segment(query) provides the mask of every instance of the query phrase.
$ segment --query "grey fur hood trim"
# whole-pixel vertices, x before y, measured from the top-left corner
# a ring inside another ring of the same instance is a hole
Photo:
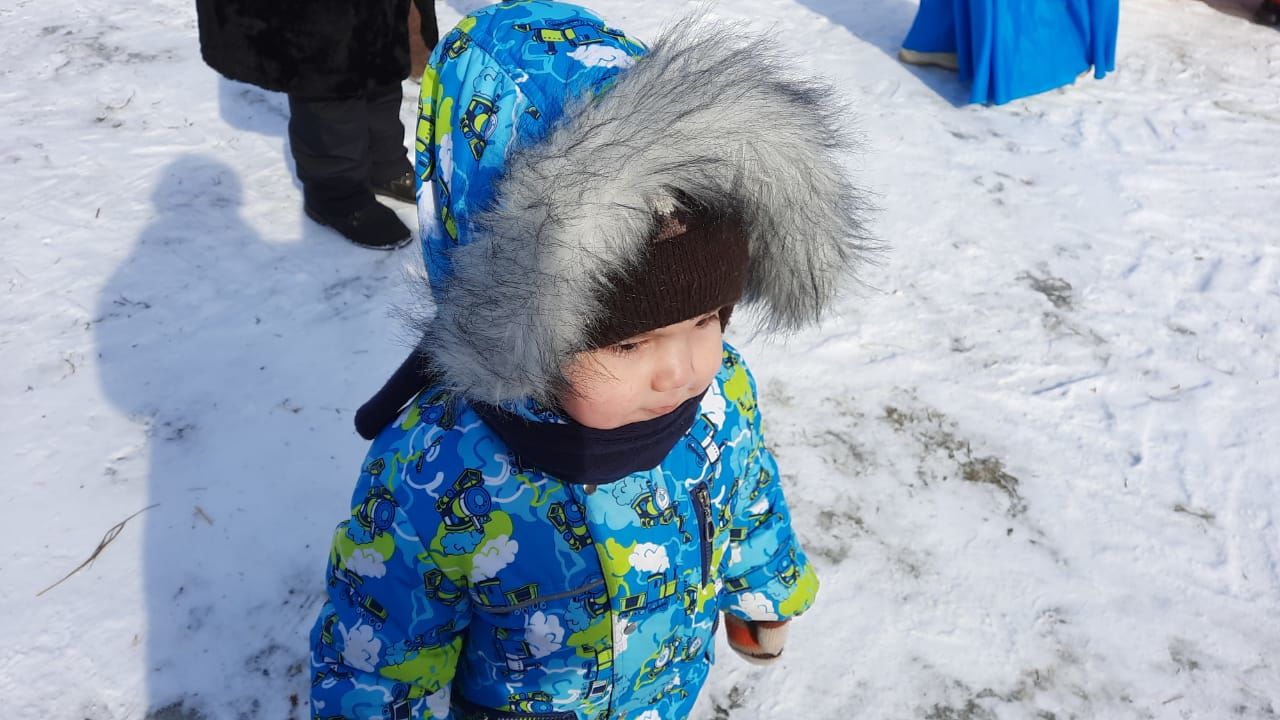
[[[530,397],[549,404],[567,387],[562,368],[584,345],[590,322],[598,310],[594,291],[608,274],[638,255],[652,232],[655,212],[676,204],[681,194],[717,211],[736,215],[750,235],[750,275],[744,300],[765,331],[791,331],[817,321],[864,258],[870,242],[862,219],[867,202],[848,177],[843,163],[854,146],[848,129],[848,113],[824,82],[787,77],[783,70],[795,61],[773,49],[774,41],[738,26],[696,16],[678,22],[601,97],[575,101],[557,127],[538,143],[512,148],[491,206],[472,217],[473,241],[453,252],[454,273],[425,331],[423,348],[436,360],[449,387],[473,399],[496,402]]]

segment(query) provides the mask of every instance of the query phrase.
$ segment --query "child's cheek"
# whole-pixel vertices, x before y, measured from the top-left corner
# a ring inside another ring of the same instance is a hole
[[[562,400],[562,406],[566,414],[572,419],[585,426],[598,429],[612,429],[630,422],[629,416],[637,402],[636,398],[638,394],[635,389],[619,382],[616,376],[608,379],[598,378],[578,386],[577,392]]]
[[[723,353],[723,333],[718,323],[712,323],[709,329],[700,334],[695,367],[701,381],[700,385],[704,386],[710,384],[717,374],[721,365]]]

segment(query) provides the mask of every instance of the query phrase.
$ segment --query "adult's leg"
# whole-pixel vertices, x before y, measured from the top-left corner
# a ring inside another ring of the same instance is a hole
[[[438,23],[435,8],[435,0],[413,0],[413,4],[417,9],[420,16],[420,26],[410,28],[411,33],[417,31],[428,53],[433,51],[439,40],[439,34]]]
[[[415,3],[410,3],[408,24],[409,28],[410,68],[409,77],[415,81],[419,81],[424,71],[430,52],[423,39],[423,32],[421,31],[423,20]]]
[[[400,177],[413,171],[405,145],[405,129],[400,119],[400,111],[403,99],[402,86],[398,83],[372,89],[365,94],[365,105],[370,165],[367,179],[375,186]]]
[[[411,204],[415,202],[415,187],[413,171],[404,142],[404,127],[400,120],[399,114],[402,101],[402,90],[399,84],[372,89],[366,96],[370,155],[369,179],[373,192]]]
[[[415,0],[410,4],[409,21],[410,59],[410,77],[415,81],[420,81],[430,55],[439,40],[438,24],[433,0]]]
[[[365,97],[317,100],[290,95],[289,139],[298,177],[303,186],[304,202],[309,209],[325,215],[339,215],[351,213],[372,203],[373,199],[369,186],[370,146]]]
[[[377,249],[392,249],[403,246],[411,239],[410,231],[391,209],[379,204],[374,198],[370,185],[371,151],[367,97],[337,100],[315,100],[290,96],[290,140],[299,178],[303,185],[306,214],[321,224],[332,228],[357,245]]]

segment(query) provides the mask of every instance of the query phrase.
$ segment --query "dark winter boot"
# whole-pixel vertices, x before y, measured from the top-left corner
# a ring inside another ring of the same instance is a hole
[[[383,183],[375,184],[371,188],[374,194],[387,197],[411,204],[416,204],[415,178],[412,172],[406,172],[400,176]]]
[[[356,245],[370,249],[391,250],[403,247],[412,239],[410,231],[391,209],[372,201],[369,205],[350,213],[326,213],[310,206],[305,206],[304,210],[308,217],[321,224],[332,228]]]
[[[1263,0],[1262,4],[1258,8],[1253,17],[1254,22],[1263,25],[1275,27],[1280,27],[1280,2],[1273,0]]]
[[[1258,9],[1253,11],[1253,21],[1263,26],[1280,27],[1280,0],[1262,0],[1262,4],[1258,5]]]

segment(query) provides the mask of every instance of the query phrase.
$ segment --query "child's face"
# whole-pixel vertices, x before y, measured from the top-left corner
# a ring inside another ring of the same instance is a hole
[[[561,403],[569,417],[585,426],[600,429],[611,429],[665,415],[687,400],[703,392],[714,379],[721,365],[722,353],[722,334],[718,310],[682,322],[660,328],[605,348],[577,354],[566,370],[573,391]]]

